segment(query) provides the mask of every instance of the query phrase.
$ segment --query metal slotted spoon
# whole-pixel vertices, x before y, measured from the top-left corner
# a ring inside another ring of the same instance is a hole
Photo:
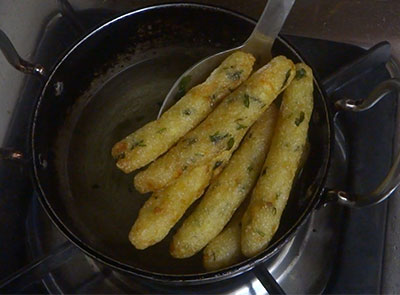
[[[204,81],[213,70],[227,57],[235,51],[239,50],[253,54],[256,59],[255,69],[256,69],[270,61],[272,57],[271,51],[273,44],[285,21],[295,1],[296,0],[268,0],[266,5],[253,31],[248,39],[240,46],[217,53],[202,60],[190,68],[181,75],[174,84],[166,96],[158,114],[158,118],[167,109],[174,103],[182,84],[185,84],[185,88],[188,89]]]

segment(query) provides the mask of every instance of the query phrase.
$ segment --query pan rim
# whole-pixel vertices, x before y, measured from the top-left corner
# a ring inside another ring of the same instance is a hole
[[[219,280],[229,279],[249,271],[258,265],[266,261],[278,252],[294,235],[303,224],[307,221],[311,214],[310,214],[317,206],[324,190],[324,186],[329,168],[332,154],[334,133],[332,121],[332,115],[326,99],[327,96],[324,90],[320,87],[321,83],[314,76],[314,85],[320,94],[323,101],[326,117],[328,133],[328,145],[326,159],[324,156],[323,165],[318,169],[322,172],[322,176],[313,193],[310,201],[307,207],[292,227],[275,242],[267,247],[264,251],[257,255],[232,266],[217,271],[194,274],[167,274],[154,272],[142,269],[123,263],[100,252],[80,239],[76,234],[67,227],[59,217],[48,200],[45,191],[42,186],[38,170],[40,166],[35,145],[35,139],[36,123],[42,101],[50,83],[57,70],[72,53],[88,39],[102,31],[106,27],[127,17],[153,10],[173,8],[207,9],[224,13],[255,25],[256,21],[239,13],[218,6],[193,3],[181,3],[172,3],[153,5],[136,10],[124,13],[100,25],[91,31],[79,40],[62,56],[53,69],[42,89],[41,93],[37,100],[33,117],[31,122],[30,139],[30,145],[33,165],[32,166],[33,181],[35,188],[38,193],[40,202],[53,223],[64,236],[87,255],[102,263],[114,268],[143,278],[157,281],[161,283],[166,283],[180,285],[193,285],[213,282]],[[286,46],[302,61],[305,59],[300,54],[282,35],[277,38]]]

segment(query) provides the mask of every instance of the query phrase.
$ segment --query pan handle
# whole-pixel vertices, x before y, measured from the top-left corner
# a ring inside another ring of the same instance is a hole
[[[26,61],[20,57],[10,40],[4,32],[0,28],[0,48],[9,63],[15,68],[19,71],[26,74],[30,74],[41,77],[45,76],[46,72],[44,67],[38,64],[33,64]]]
[[[327,190],[325,196],[325,203],[332,201],[336,201],[340,204],[354,208],[361,207],[365,207],[377,204],[388,198],[400,185],[400,153],[398,153],[389,171],[383,181],[379,184],[377,188],[371,192],[366,194],[361,194],[351,193],[339,190]],[[361,112],[370,109],[384,97],[393,91],[396,91],[398,96],[400,95],[400,79],[394,78],[383,82],[376,87],[366,99],[362,100],[343,99],[336,101],[335,106],[338,111],[343,111]]]

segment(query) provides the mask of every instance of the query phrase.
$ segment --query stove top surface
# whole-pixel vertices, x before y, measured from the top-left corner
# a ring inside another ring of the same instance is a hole
[[[176,293],[177,289],[168,289],[118,273],[90,259],[64,238],[51,223],[39,205],[36,195],[32,192],[27,168],[17,166],[13,163],[5,162],[0,168],[1,179],[0,194],[0,232],[4,242],[0,246],[0,281],[15,271],[23,269],[22,275],[8,284],[6,290],[11,292],[90,293]],[[286,291],[290,293],[379,293],[381,289],[382,269],[387,211],[387,201],[377,206],[360,210],[351,210],[332,205],[317,211],[299,233],[267,266]],[[390,165],[392,158],[396,116],[397,98],[393,96],[383,100],[372,110],[359,114],[344,114],[339,118],[348,144],[335,150],[334,165],[328,182],[331,187],[364,192],[368,191],[379,182]],[[308,62],[313,65],[322,82],[338,68],[360,56],[365,50],[355,46],[320,40],[287,36],[288,40],[300,51]],[[45,25],[34,59],[49,67],[54,64],[56,57],[79,37],[73,22],[55,14]],[[5,140],[6,145],[26,150],[26,133],[29,115],[34,103],[32,96],[39,94],[40,86],[34,79],[27,79]],[[365,73],[336,93],[332,100],[344,97],[364,98],[380,82],[390,77],[391,73],[382,65],[372,71]],[[229,281],[205,286],[200,291],[207,293],[263,294],[265,291],[253,274],[249,273]],[[91,27],[114,14],[107,10],[88,10],[82,12],[86,27]],[[198,293],[199,289],[191,287],[179,289],[184,293]]]

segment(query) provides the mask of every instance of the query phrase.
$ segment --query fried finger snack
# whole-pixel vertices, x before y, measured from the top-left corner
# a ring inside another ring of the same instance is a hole
[[[184,258],[189,257],[197,253],[219,234],[255,184],[265,159],[270,144],[278,113],[276,106],[273,103],[269,108],[250,129],[240,146],[233,156],[231,160],[221,174],[215,179],[197,207],[190,216],[186,219],[181,227],[174,236],[170,249],[171,255],[177,258]]]
[[[299,166],[301,158],[305,148],[309,123],[313,108],[313,77],[311,69],[306,64],[296,64],[296,76],[284,93],[276,127],[272,140],[271,146],[260,177],[253,191],[250,203],[243,217],[242,222],[241,245],[242,253],[247,257],[254,256],[266,248],[278,228],[281,216],[289,197],[293,181]]]
[[[217,235],[205,248],[203,252],[203,266],[208,271],[218,270],[219,269],[230,266],[242,260],[243,256],[241,250],[241,220],[249,202],[244,201],[241,205],[235,212],[232,218],[222,232]]]

